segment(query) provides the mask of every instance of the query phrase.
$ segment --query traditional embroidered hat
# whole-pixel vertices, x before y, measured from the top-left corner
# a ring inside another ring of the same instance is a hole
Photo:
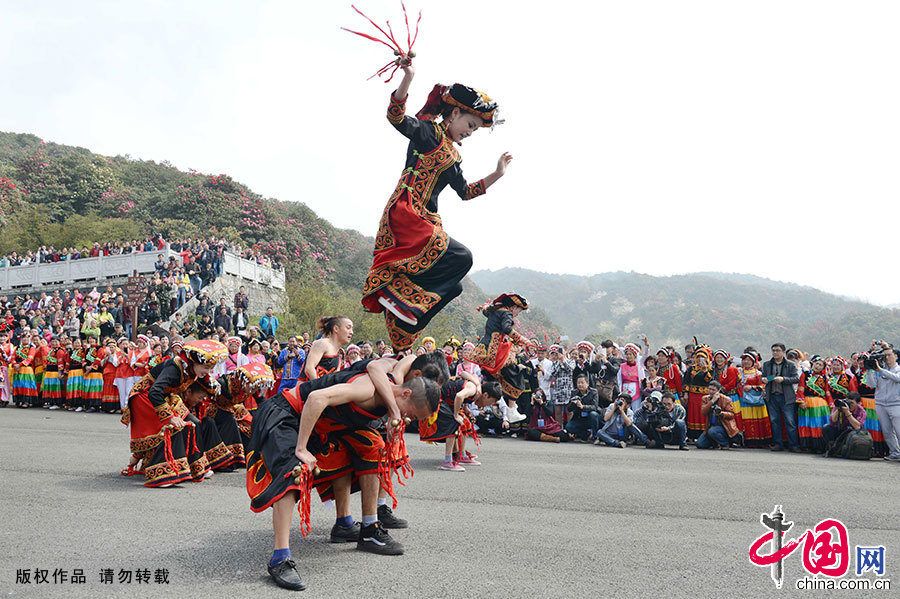
[[[430,337],[424,337],[422,340],[422,342],[423,346],[426,342],[430,341],[434,346],[436,343],[434,338],[429,336]]]
[[[528,309],[527,301],[525,297],[515,293],[505,293],[492,300],[478,307],[476,310],[488,313],[489,309],[494,309],[504,307],[518,307],[524,310]]]
[[[149,345],[150,343],[150,339],[147,335],[141,334],[137,335],[137,340],[142,340]]]
[[[247,364],[239,367],[232,372],[232,375],[248,383],[251,393],[260,390],[270,389],[274,384],[274,376],[271,369],[267,365],[256,362],[255,363]]]
[[[557,344],[552,344],[549,348],[549,352],[553,352],[560,353],[561,351],[561,346]]]
[[[840,366],[840,371],[846,370],[849,366],[849,362],[841,356],[835,356],[835,357],[827,361],[827,365],[832,366],[836,364]]]
[[[445,105],[459,108],[481,118],[485,127],[491,127],[504,121],[495,119],[498,109],[498,104],[483,92],[455,82],[452,86],[446,86],[442,84],[436,84],[428,96],[426,103],[416,116],[419,120],[428,121],[433,120],[440,114]]]
[[[450,337],[446,342],[445,340],[444,346],[450,345],[456,349],[460,348],[462,344],[459,340],[453,337]]]
[[[346,352],[348,353],[352,351],[355,351],[360,352],[360,347],[354,344],[350,344],[347,348]]]
[[[731,354],[725,350],[723,349],[717,349],[713,355],[713,359],[714,358],[721,355],[725,360],[727,364],[731,359]]]
[[[473,343],[466,341],[462,346],[463,349],[475,349],[475,345]]]
[[[713,357],[711,349],[707,346],[703,345],[696,348],[694,352],[694,356],[697,357],[704,356],[708,363],[712,363],[712,359]]]
[[[640,348],[636,344],[632,343],[627,343],[623,349],[623,353],[626,352],[631,351],[634,355],[636,357],[640,356],[641,354]]]
[[[185,358],[193,362],[208,364],[215,364],[224,360],[227,355],[227,348],[222,344],[218,342],[210,340],[192,340],[185,343],[182,349],[182,353]]]
[[[661,347],[656,353],[657,355],[662,354],[667,357],[667,358],[670,362],[673,358],[674,354],[674,352],[666,347]]]
[[[236,342],[240,344],[244,343],[243,342],[241,338],[237,336],[231,336],[227,337],[226,342],[227,344],[231,344],[232,342]]]
[[[595,348],[593,344],[585,340],[586,341],[582,341],[577,345],[578,349],[582,350],[586,350],[587,352],[592,353],[593,352]]]

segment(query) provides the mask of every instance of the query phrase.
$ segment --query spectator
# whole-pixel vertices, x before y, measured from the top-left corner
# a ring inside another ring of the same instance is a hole
[[[201,287],[205,287],[211,284],[215,281],[217,277],[216,273],[213,269],[212,263],[206,262],[203,267],[200,274],[201,283]]]
[[[226,297],[221,297],[219,300],[219,305],[216,307],[217,313],[219,309],[223,308],[225,309],[229,319],[232,317],[232,312],[231,308],[227,304]]]
[[[822,434],[826,442],[826,449],[825,456],[836,456],[836,452],[842,445],[847,435],[852,431],[858,431],[863,428],[866,418],[866,411],[860,403],[861,399],[859,392],[849,392],[845,400],[836,399],[831,411],[830,422],[823,427]]]
[[[295,387],[302,372],[306,357],[305,352],[299,347],[297,336],[291,336],[288,341],[288,345],[281,351],[277,359],[277,364],[283,368],[281,383],[279,387],[279,392]]]
[[[366,340],[359,344],[362,359],[368,359],[373,357],[373,347],[371,342]]]
[[[233,332],[238,335],[244,335],[248,326],[248,321],[246,316],[242,307],[237,307],[232,318]]]
[[[608,446],[626,448],[628,439],[632,439],[645,445],[648,440],[644,433],[633,423],[633,412],[631,408],[631,398],[629,394],[621,392],[614,402],[606,410],[604,416],[605,425],[596,434],[595,446],[604,443]]]
[[[384,356],[386,348],[386,342],[382,339],[377,339],[375,346],[375,353],[377,353],[378,357]],[[303,339],[305,343],[309,341],[308,333],[304,333]]]
[[[264,337],[275,337],[279,323],[278,318],[274,314],[272,307],[268,307],[264,316],[259,319],[259,326]]]
[[[885,364],[883,368],[877,360],[872,364],[873,368],[867,372],[867,386],[875,388],[875,404],[877,416],[881,426],[885,440],[889,449],[889,455],[884,458],[888,461],[900,462],[900,417],[900,365],[898,365],[896,350],[885,343],[882,347]]]
[[[199,339],[210,339],[215,331],[215,327],[208,313],[204,313],[202,316],[200,321],[197,326],[197,335]]]
[[[552,363],[549,373],[550,399],[549,403],[553,406],[555,419],[561,423],[565,421],[564,412],[573,392],[572,371],[575,364],[573,360],[564,357],[563,349],[558,345],[554,344],[550,349],[550,359]]]
[[[240,307],[245,313],[249,308],[249,299],[245,291],[245,286],[240,286],[238,293],[235,294],[234,299],[234,307],[236,311]]]
[[[709,394],[703,396],[701,412],[705,419],[705,430],[695,442],[698,449],[730,449],[731,445],[740,434],[735,422],[735,415],[732,401],[724,392],[724,386],[716,380],[710,382],[708,386]]]
[[[763,364],[763,381],[765,385],[766,404],[770,420],[773,437],[772,451],[784,451],[784,444],[782,430],[782,420],[787,433],[789,450],[793,452],[800,452],[799,443],[799,432],[797,426],[797,413],[795,384],[799,384],[800,378],[796,365],[785,358],[785,344],[777,343],[771,346],[772,359]]]
[[[586,440],[595,438],[600,427],[600,418],[597,391],[589,386],[589,382],[587,373],[582,373],[576,376],[576,389],[568,405],[568,410],[570,414],[570,419],[565,428],[568,433],[574,437]]]
[[[199,302],[195,312],[197,316],[202,318],[204,315],[208,315],[211,320],[213,315],[211,307],[206,296],[201,296]]]
[[[156,273],[161,274],[166,268],[167,264],[162,254],[158,254],[157,260],[154,264],[154,268]]]
[[[219,306],[213,320],[214,325],[217,329],[221,328],[226,331],[232,329],[232,317],[225,306]]]

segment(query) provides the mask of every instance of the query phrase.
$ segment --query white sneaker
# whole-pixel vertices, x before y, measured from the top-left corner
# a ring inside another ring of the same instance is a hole
[[[516,408],[512,408],[507,411],[508,421],[512,424],[525,420],[526,416],[522,415]]]
[[[212,477],[213,477],[214,473],[212,470],[210,470],[204,475],[204,479],[208,479]]]
[[[418,321],[416,319],[404,314],[391,300],[381,295],[378,299],[379,304],[392,313],[401,321],[412,326],[416,326]]]
[[[50,410],[59,410],[60,408],[59,406],[55,405],[49,407]]]
[[[79,406],[75,410],[75,412],[82,412],[83,410],[83,408]]]

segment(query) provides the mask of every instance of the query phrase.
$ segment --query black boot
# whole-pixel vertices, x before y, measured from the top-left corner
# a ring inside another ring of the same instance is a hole
[[[396,517],[393,513],[391,508],[385,504],[378,506],[377,513],[379,522],[387,529],[403,529],[408,527],[408,521]]]

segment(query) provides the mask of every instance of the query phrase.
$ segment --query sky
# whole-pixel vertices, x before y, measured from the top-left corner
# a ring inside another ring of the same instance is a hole
[[[623,270],[663,276],[701,271],[744,272],[883,304],[900,303],[900,275],[896,266],[900,175],[900,4],[894,1],[840,2],[826,0],[521,2],[456,0],[452,3],[409,0],[410,15],[423,11],[408,112],[414,115],[435,83],[465,83],[497,99],[505,125],[479,131],[462,144],[463,170],[470,183],[491,173],[504,150],[515,156],[505,176],[482,197],[464,203],[448,188],[439,201],[445,229],[474,252],[474,270],[515,266],[556,273],[590,274]],[[180,168],[230,175],[266,197],[303,202],[337,226],[375,236],[378,220],[403,168],[407,141],[384,119],[388,95],[400,83],[366,79],[392,57],[389,49],[340,30],[341,26],[371,33],[372,27],[345,2],[280,1],[24,2],[0,0],[0,81],[0,130],[33,133],[48,141],[85,147],[97,153],[169,162]],[[403,30],[400,1],[358,0],[357,6],[375,20]]]

